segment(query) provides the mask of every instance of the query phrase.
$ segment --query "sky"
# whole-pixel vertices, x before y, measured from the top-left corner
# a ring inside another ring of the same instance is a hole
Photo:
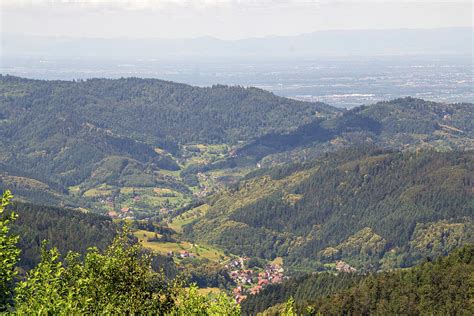
[[[20,34],[61,37],[127,38],[191,38],[207,36],[230,40],[254,37],[303,34],[323,30],[426,28],[461,26],[472,26],[473,5],[471,0],[308,0],[144,0],[140,1],[124,0],[107,1],[97,0],[0,0],[1,33]]]

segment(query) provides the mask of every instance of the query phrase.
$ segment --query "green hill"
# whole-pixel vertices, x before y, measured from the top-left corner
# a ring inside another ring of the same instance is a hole
[[[333,295],[328,298],[321,298],[313,303],[313,308],[326,315],[336,315],[345,314],[349,312],[356,314],[449,314],[469,315],[474,312],[472,287],[474,286],[472,277],[474,273],[474,247],[471,245],[454,252],[447,257],[439,259],[433,262],[426,262],[414,268],[403,271],[390,272],[368,276],[359,283],[347,290]]]
[[[411,265],[425,255],[441,255],[474,239],[472,217],[474,207],[472,195],[473,152],[451,152],[445,153],[428,150],[415,152],[393,152],[367,148],[338,151],[310,163],[290,165],[278,168],[272,168],[255,173],[236,187],[216,195],[209,203],[210,207],[205,215],[184,227],[183,231],[191,238],[213,243],[233,253],[272,259],[280,256],[284,257],[285,264],[304,269],[325,269],[323,264],[344,260],[357,268],[370,270]]]
[[[271,133],[256,139],[238,149],[235,156],[228,159],[227,165],[232,166],[239,165],[254,164],[259,161],[265,165],[286,162],[290,160],[304,161],[318,156],[322,152],[333,151],[344,147],[362,144],[374,144],[382,148],[403,149],[408,147],[427,148],[435,148],[439,150],[474,150],[474,127],[472,123],[474,119],[473,104],[466,103],[460,104],[448,104],[431,102],[408,97],[387,102],[380,102],[373,105],[357,107],[333,118],[317,120],[308,124],[301,126],[296,130],[289,133]]]
[[[235,145],[271,132],[288,132],[317,118],[334,116],[341,111],[321,103],[308,103],[278,97],[268,92],[254,88],[219,86],[200,88],[161,80],[132,78],[112,80],[104,79],[94,79],[83,81],[50,81],[32,80],[9,76],[0,76],[0,174],[4,176],[18,176],[46,184],[61,200],[66,200],[71,187],[85,191],[104,183],[113,184],[117,189],[126,186],[170,188],[189,193],[190,191],[178,176],[174,177],[168,173],[180,170],[182,164],[187,164],[185,144],[220,144]],[[22,188],[21,195],[43,204],[34,191]],[[49,204],[56,204],[56,200],[52,199]],[[146,205],[151,208],[157,205]]]
[[[101,212],[117,210],[110,206],[99,205],[89,196],[77,195],[107,185],[112,193],[124,187],[170,188],[186,195],[186,201],[192,199],[191,191],[203,190],[208,195],[216,185],[216,181],[199,180],[196,173],[218,170],[217,176],[223,183],[234,182],[242,173],[228,174],[228,168],[254,168],[257,162],[263,166],[314,159],[322,153],[360,144],[372,144],[384,148],[433,148],[440,151],[473,149],[472,104],[445,104],[407,98],[360,107],[345,112],[321,103],[309,103],[282,98],[256,88],[231,87],[219,85],[205,88],[152,79],[93,79],[82,81],[52,81],[32,80],[9,76],[0,76],[0,187],[7,188],[12,181],[18,189],[18,196],[36,203],[56,205],[59,201],[65,205],[87,207]],[[139,209],[142,213],[166,207],[163,202],[142,204]],[[33,185],[24,186],[28,182],[47,185],[47,196],[42,198]],[[148,196],[147,201],[153,200],[154,196]]]

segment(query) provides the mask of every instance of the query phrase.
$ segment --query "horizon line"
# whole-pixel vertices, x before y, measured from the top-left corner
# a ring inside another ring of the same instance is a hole
[[[106,37],[79,36],[51,35],[27,34],[20,34],[0,31],[0,40],[3,40],[3,36],[30,37],[53,39],[85,40],[165,40],[169,41],[186,40],[201,40],[205,39],[228,42],[235,42],[249,40],[280,38],[287,38],[311,35],[319,33],[342,32],[372,32],[395,31],[428,31],[454,29],[469,29],[474,30],[474,25],[468,26],[454,26],[432,27],[425,27],[413,28],[409,27],[403,28],[379,28],[369,29],[365,28],[343,29],[332,29],[318,30],[300,33],[292,35],[279,34],[272,34],[254,37],[245,37],[237,39],[227,39],[209,35],[204,35],[192,37],[177,37],[173,38],[161,37],[132,37],[128,36]]]

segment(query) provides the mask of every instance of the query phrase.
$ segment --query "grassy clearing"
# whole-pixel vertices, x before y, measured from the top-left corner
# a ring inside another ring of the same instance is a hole
[[[112,191],[108,189],[94,188],[92,189],[90,189],[85,192],[84,192],[83,196],[89,198],[99,197],[103,196],[107,196],[111,195]]]
[[[159,237],[161,237],[161,235],[154,232],[143,230],[138,230],[133,233],[140,241],[144,242],[148,242],[148,238],[154,238],[156,234]]]
[[[109,185],[105,184],[101,184],[101,185],[91,188],[83,193],[83,196],[87,198],[92,198],[108,196],[112,194],[112,191],[113,187]]]
[[[161,174],[170,176],[174,177],[178,179],[180,178],[180,170],[176,170],[176,171],[160,169],[159,172]]]
[[[283,265],[283,258],[281,257],[277,257],[272,261],[269,263],[274,264],[281,266]]]
[[[189,202],[191,198],[183,194],[183,193],[166,188],[148,187],[143,188],[135,187],[124,187],[120,189],[121,195],[117,201],[120,205],[120,207],[129,207],[133,209],[140,209],[157,210],[163,207],[172,208],[179,207]]]
[[[144,247],[165,255],[172,250],[175,254],[179,254],[179,252],[185,250],[189,252],[194,254],[198,258],[205,258],[217,262],[222,261],[228,259],[221,250],[214,247],[208,245],[196,244],[191,243],[186,241],[174,242],[151,242],[147,239],[155,237],[155,233],[143,230],[138,230],[134,232],[134,234],[142,244]]]
[[[172,219],[172,220],[168,225],[173,229],[178,232],[181,232],[184,225],[188,224],[197,219],[205,215],[209,209],[209,204],[205,204],[187,211],[180,215]]]
[[[214,295],[218,294],[222,291],[218,288],[216,287],[210,287],[206,288],[200,288],[198,289],[198,293],[202,295],[210,295],[208,294]]]
[[[214,145],[206,144],[196,144],[194,145],[189,145],[184,147],[184,149],[187,153],[186,162],[184,163],[184,167],[188,167],[191,165],[196,165],[209,163],[216,160],[225,158],[228,153],[229,149],[228,145],[224,144],[212,144]]]
[[[120,188],[120,193],[123,194],[131,194],[136,191],[136,188],[132,187],[124,187]]]
[[[172,195],[179,196],[177,195],[182,195],[182,194],[178,192],[168,188],[155,188],[154,187],[153,192],[159,196]]]
[[[78,185],[74,186],[72,186],[68,187],[68,190],[70,194],[78,194],[80,191],[80,186]]]
[[[156,153],[164,155],[167,155],[168,153],[167,151],[161,148],[157,147],[154,149]]]

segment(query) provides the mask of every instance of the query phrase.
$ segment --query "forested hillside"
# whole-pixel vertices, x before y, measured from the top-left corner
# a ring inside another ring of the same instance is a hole
[[[372,270],[409,266],[424,257],[445,254],[473,239],[472,212],[473,139],[474,135],[472,104],[447,104],[407,98],[365,106],[342,112],[324,104],[301,102],[278,97],[261,89],[220,86],[201,88],[158,80],[133,78],[113,80],[97,79],[82,81],[44,81],[0,76],[0,190],[11,189],[18,200],[90,211],[112,217],[133,220],[145,219],[166,224],[190,205],[207,203],[211,208],[179,226],[186,238],[216,245],[233,254],[270,259],[283,256],[285,264],[296,269],[328,270],[340,259],[359,269]]]
[[[3,120],[7,120],[12,124],[17,120],[28,123],[27,119],[35,117],[38,121],[41,117],[63,121],[70,118],[80,124],[85,123],[156,146],[162,146],[170,150],[179,143],[199,142],[208,143],[234,143],[240,140],[244,141],[271,132],[289,131],[302,124],[311,122],[314,118],[338,113],[337,109],[321,103],[309,103],[278,97],[266,91],[254,88],[232,87],[219,85],[207,88],[192,87],[187,85],[153,79],[143,79],[133,78],[113,80],[95,79],[74,82],[68,81],[49,81],[31,80],[3,75],[0,79],[1,104]]]
[[[25,269],[29,269],[35,266],[40,260],[41,244],[44,240],[48,240],[50,246],[58,248],[61,253],[65,254],[69,251],[73,251],[81,253],[85,253],[89,247],[97,247],[104,250],[112,241],[118,229],[117,225],[108,217],[95,214],[86,214],[81,212],[54,207],[40,206],[31,204],[19,203],[13,203],[6,209],[10,212],[14,212],[18,215],[18,219],[14,224],[12,228],[12,233],[20,236],[18,246],[21,250],[19,265]]]
[[[235,156],[227,161],[228,165],[244,165],[250,163],[255,163],[262,159],[264,164],[280,163],[292,160],[305,160],[313,158],[322,152],[331,151],[345,147],[363,144],[374,144],[383,148],[401,149],[413,146],[420,148],[435,148],[439,150],[448,150],[459,149],[464,150],[474,149],[474,127],[472,123],[474,119],[473,105],[468,103],[462,104],[447,104],[431,102],[408,97],[387,102],[381,102],[368,106],[361,106],[348,111],[339,116],[325,120],[321,119],[299,127],[298,129],[289,133],[271,133],[257,139],[239,148]]]
[[[419,275],[421,268],[390,274],[369,274],[373,272],[405,268],[446,255],[474,241],[473,213],[474,135],[472,104],[447,104],[407,98],[341,111],[320,103],[309,103],[281,98],[259,89],[221,86],[201,88],[157,80],[132,78],[115,80],[97,79],[82,81],[41,81],[0,75],[0,191],[11,189],[16,197],[4,217],[14,212],[20,216],[12,227],[12,233],[19,235],[18,246],[21,251],[18,271],[32,283],[24,286],[32,288],[52,289],[26,273],[31,268],[71,273],[57,279],[57,302],[71,304],[70,295],[87,280],[96,283],[100,276],[129,272],[118,269],[121,261],[131,263],[143,278],[134,295],[150,306],[138,306],[128,299],[129,289],[117,289],[113,281],[100,291],[118,291],[124,298],[110,302],[101,301],[93,307],[84,302],[70,310],[106,310],[110,304],[122,311],[161,308],[169,312],[174,309],[150,298],[173,296],[176,284],[167,283],[179,274],[180,282],[194,282],[212,292],[233,291],[235,301],[242,302],[243,313],[277,311],[290,296],[296,299],[296,309],[335,314],[355,312],[365,314],[428,312],[433,289],[456,296],[450,302],[445,296],[438,300],[464,313],[466,309],[456,289],[438,289],[447,282]],[[473,252],[469,248],[444,261],[423,264],[428,274],[438,270],[449,275],[472,264],[464,254]],[[31,291],[16,297],[17,308],[27,308],[30,304],[50,304],[36,300]],[[132,231],[111,243],[121,223],[129,223]],[[426,285],[430,290],[418,293],[422,300],[415,299],[401,289],[405,286],[414,291]],[[179,305],[189,297],[186,291],[175,289],[182,294],[169,303]],[[235,304],[222,294],[222,303],[235,312]],[[60,251],[40,249],[44,239]],[[206,306],[213,309],[213,302],[197,296]],[[397,297],[381,297],[391,290],[395,289]],[[90,286],[86,290],[81,297],[89,299]],[[68,250],[78,253],[65,260]],[[156,276],[162,269],[166,277]],[[100,250],[86,250],[93,245]],[[155,281],[163,287],[154,288]]]
[[[327,265],[343,259],[358,269],[372,270],[407,266],[426,256],[435,257],[474,240],[472,218],[474,207],[472,188],[474,171],[473,152],[451,152],[443,153],[430,150],[411,152],[392,152],[367,147],[340,151],[323,157],[310,163],[290,165],[256,172],[236,187],[215,196],[210,202],[210,208],[204,216],[184,228],[189,237],[213,243],[222,247],[233,253],[272,259],[281,256],[288,265],[316,269],[326,269]]]
[[[300,311],[303,310],[302,306],[307,306],[309,301],[319,297],[324,297],[337,292],[343,289],[347,289],[358,283],[364,276],[356,273],[345,273],[337,274],[325,272],[311,274],[303,274],[295,276],[287,280],[280,284],[269,285],[265,290],[255,295],[249,296],[241,305],[242,315],[254,315],[260,312],[278,308],[280,304],[287,302],[290,297],[295,300]]]
[[[287,281],[282,284],[269,287],[258,295],[252,296],[242,304],[242,314],[247,315],[253,315],[259,312],[265,312],[266,316],[280,314],[286,303],[291,296],[295,301],[295,310],[304,315],[314,315],[318,313],[325,315],[403,315],[442,314],[471,315],[474,311],[472,289],[474,285],[472,277],[474,273],[474,245],[469,245],[433,262],[427,261],[413,268],[389,272],[369,274],[365,276],[345,273],[337,275],[325,273],[303,276]]]
[[[0,188],[13,190],[17,197],[38,203],[56,205],[60,202],[72,206],[83,206],[100,211],[117,211],[112,208],[96,205],[102,197],[116,198],[110,192],[118,192],[122,188],[162,188],[175,190],[180,198],[176,205],[190,199],[190,190],[176,172],[186,165],[186,145],[191,144],[222,144],[226,150],[217,152],[227,156],[230,147],[271,132],[288,132],[317,118],[334,116],[341,111],[321,103],[309,103],[282,98],[256,88],[217,86],[202,88],[158,80],[133,78],[113,80],[103,79],[94,79],[83,81],[50,81],[32,80],[0,75]],[[166,207],[164,201],[156,202],[149,201],[138,207],[141,212]],[[38,192],[45,192],[44,197]]]
[[[453,150],[469,150],[473,148],[472,104],[445,104],[407,98],[360,107],[345,112],[321,103],[309,103],[282,98],[256,88],[217,86],[202,88],[160,80],[131,78],[114,80],[96,79],[82,81],[50,81],[32,80],[0,75],[0,189],[13,189],[17,198],[40,204],[81,207],[104,214],[130,208],[138,218],[159,217],[158,210],[174,210],[215,191],[219,185],[234,182],[257,165],[268,166],[296,161],[309,161],[325,153],[360,144],[373,144],[382,148],[398,149],[409,148],[433,148],[440,151]]]
[[[473,314],[474,310],[472,289],[474,285],[472,277],[474,273],[474,247],[470,245],[457,251],[445,258],[441,258],[433,262],[427,262],[417,267],[404,271],[388,272],[380,274],[371,275],[346,291],[342,291],[329,297],[317,300],[312,304],[313,308],[323,314],[334,315],[344,314],[350,311],[359,314],[446,314],[453,313],[463,315]]]

